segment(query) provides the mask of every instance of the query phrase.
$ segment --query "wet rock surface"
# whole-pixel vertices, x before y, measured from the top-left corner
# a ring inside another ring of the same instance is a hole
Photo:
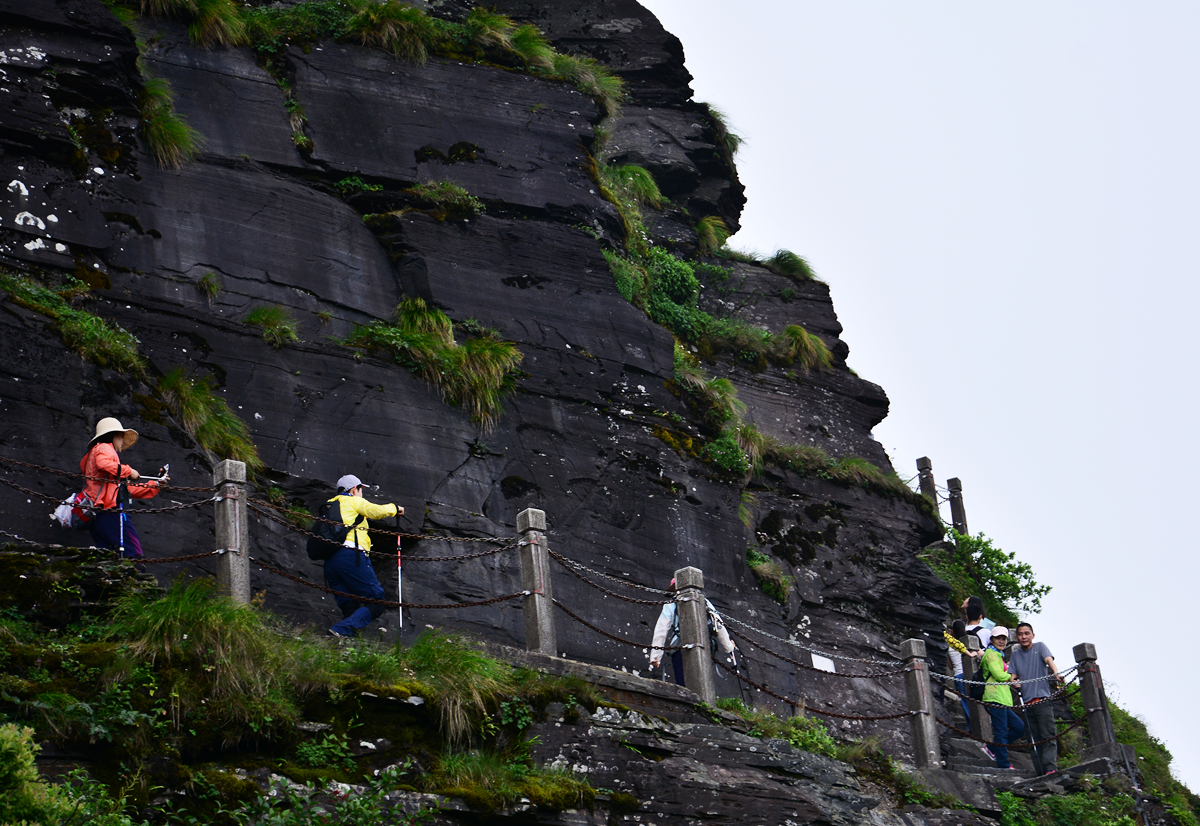
[[[617,293],[601,251],[617,224],[586,170],[599,109],[565,84],[490,67],[435,60],[418,68],[357,46],[330,42],[288,54],[313,151],[296,151],[282,93],[246,49],[199,49],[169,23],[144,59],[174,87],[178,108],[207,139],[198,159],[176,171],[157,168],[140,139],[136,42],[96,1],[0,4],[4,62],[0,85],[16,104],[0,114],[0,261],[16,271],[78,276],[94,289],[76,305],[134,333],[149,364],[145,378],[126,377],[70,354],[50,320],[5,298],[1,301],[0,456],[73,472],[99,417],[115,415],[142,435],[126,459],[147,473],[169,460],[176,485],[210,486],[212,460],[154,398],[149,386],[174,366],[211,376],[222,398],[246,424],[266,466],[254,497],[276,486],[287,499],[314,509],[349,471],[380,487],[369,498],[403,504],[405,539],[404,600],[427,606],[481,600],[521,590],[515,551],[459,561],[423,561],[481,549],[454,538],[513,537],[517,512],[535,506],[548,512],[550,547],[602,573],[662,588],[680,566],[701,567],[717,608],[780,639],[855,659],[893,661],[901,639],[937,634],[947,591],[914,554],[931,539],[934,525],[905,499],[772,469],[746,487],[700,459],[707,432],[673,386],[673,339]],[[497,9],[544,27],[555,45],[610,61],[632,85],[628,119],[615,127],[613,145],[660,173],[668,187],[736,222],[742,192],[692,101],[679,43],[634,2],[544,4],[513,1]],[[774,331],[795,322],[820,335],[837,357],[833,369],[793,377],[776,367],[755,373],[722,356],[705,368],[735,381],[751,422],[783,441],[820,445],[835,457],[858,456],[888,467],[869,430],[887,413],[882,389],[847,372],[840,326],[824,285],[793,285],[759,267],[739,264],[735,273],[737,313]],[[461,324],[473,318],[523,350],[522,373],[496,427],[485,433],[403,365],[341,345],[355,324],[387,318],[404,296],[422,296]],[[555,566],[555,595],[617,641],[558,614],[559,654],[642,673],[658,608],[605,594]],[[803,662],[805,669],[747,645],[748,675],[770,689],[818,708],[862,715],[892,712],[904,697],[899,680],[846,680],[813,671],[810,653],[761,636],[754,639]],[[23,539],[61,543],[45,514],[77,486],[75,480],[0,463],[0,488],[0,517]],[[213,550],[211,504],[164,515],[141,514],[133,515],[149,556],[180,556]],[[524,631],[519,599],[477,608],[407,611],[405,634],[430,625],[463,629],[495,642],[520,646]],[[404,188],[434,178],[455,180],[488,203],[485,215],[460,222],[413,211],[373,225],[361,217],[406,205]],[[339,618],[330,596],[261,569],[252,569],[252,587],[271,609],[318,629]],[[252,556],[313,583],[324,581],[296,532],[255,512],[251,519]],[[797,581],[784,606],[763,595],[745,562],[747,546],[766,548]],[[300,340],[276,350],[242,320],[260,304],[280,305],[295,319]],[[906,721],[837,723],[848,734],[879,733],[888,750],[904,753]],[[390,599],[396,596],[395,537],[378,535],[374,563]],[[214,572],[211,558],[155,566],[159,579]],[[334,184],[351,175],[364,175],[384,189],[342,195]],[[173,491],[149,504],[202,502],[203,492]],[[214,297],[198,289],[208,272],[222,285]],[[400,632],[391,611],[379,622],[393,638]],[[625,597],[648,595],[603,581]],[[739,692],[726,677],[720,693]]]

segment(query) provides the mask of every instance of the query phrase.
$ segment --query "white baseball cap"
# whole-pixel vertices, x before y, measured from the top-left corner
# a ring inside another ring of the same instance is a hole
[[[337,484],[337,488],[341,490],[349,490],[355,487],[363,486],[363,482],[355,475],[345,475],[338,480]]]
[[[991,637],[1003,637],[1007,639],[1009,635],[1007,627],[1001,626],[995,626],[991,631]]]

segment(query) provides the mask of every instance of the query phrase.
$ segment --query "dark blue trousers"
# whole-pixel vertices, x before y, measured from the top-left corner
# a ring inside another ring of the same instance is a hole
[[[128,515],[121,512],[106,511],[97,513],[89,528],[93,543],[97,546],[117,550],[121,547],[122,519],[124,522],[123,532],[124,548],[124,558],[142,560],[143,553],[139,537]]]
[[[385,592],[376,575],[368,556],[355,549],[343,547],[324,563],[326,586],[352,596],[335,596],[338,607],[342,610],[344,618],[329,629],[335,633],[344,636],[356,636],[358,630],[365,627],[380,616],[386,609],[380,605],[360,603],[355,597],[383,599]]]
[[[1024,734],[1025,726],[1019,716],[1010,708],[1000,708],[988,706],[987,709],[992,721],[994,743],[1006,745],[995,745],[991,746],[999,768],[1007,768],[1011,765],[1009,759],[1008,750],[1005,746],[1020,738]]]

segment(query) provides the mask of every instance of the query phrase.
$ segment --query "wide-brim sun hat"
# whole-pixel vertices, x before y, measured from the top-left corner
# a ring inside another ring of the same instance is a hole
[[[88,449],[94,446],[100,439],[113,433],[122,432],[125,438],[123,449],[131,447],[138,439],[137,431],[125,428],[117,418],[107,417],[98,421],[95,427],[95,435],[88,445]]]

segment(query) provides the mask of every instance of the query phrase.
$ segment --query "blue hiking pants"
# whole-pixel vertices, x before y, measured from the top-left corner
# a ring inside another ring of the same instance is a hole
[[[998,768],[1007,768],[1011,765],[1009,759],[1008,750],[1005,746],[1020,738],[1024,733],[1025,727],[1019,716],[1010,708],[1001,708],[988,706],[987,709],[992,721],[994,743],[1005,745],[995,745],[991,746]]]
[[[328,587],[352,596],[335,596],[338,607],[342,610],[344,618],[329,629],[333,632],[343,636],[355,636],[358,630],[368,625],[385,611],[384,605],[364,604],[354,597],[383,599],[385,594],[368,557],[356,549],[343,547],[324,562],[325,582]]]
[[[110,511],[98,512],[88,528],[95,546],[117,550],[121,547],[122,537],[122,520],[124,523],[123,530],[124,558],[141,561],[143,553],[139,538],[128,515],[122,512]]]

